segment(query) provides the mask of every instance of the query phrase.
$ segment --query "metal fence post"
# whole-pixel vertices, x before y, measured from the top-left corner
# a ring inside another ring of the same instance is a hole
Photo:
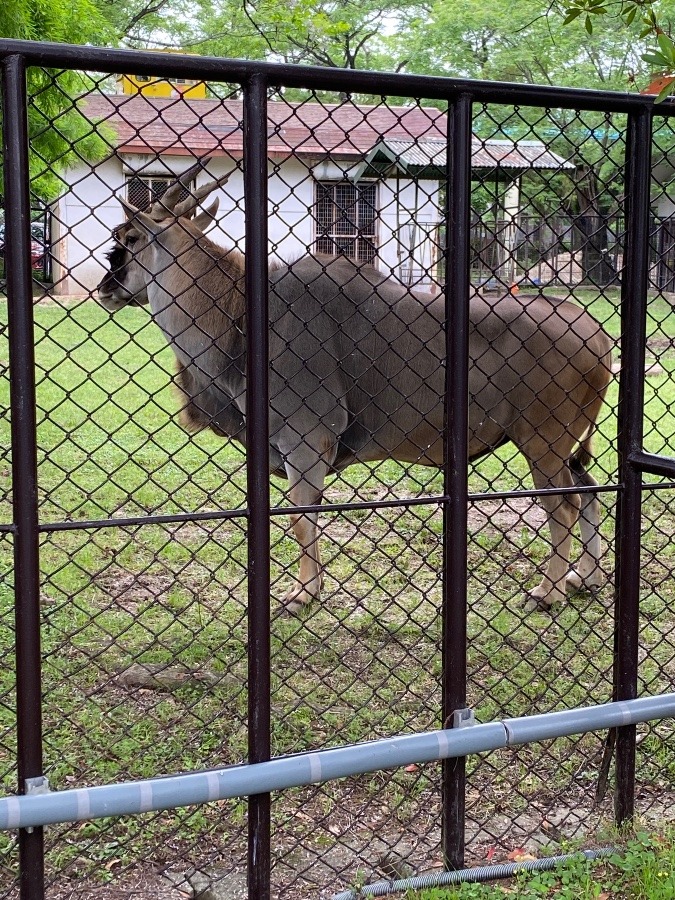
[[[452,723],[453,713],[466,707],[467,633],[467,571],[468,419],[468,344],[470,273],[469,256],[472,104],[470,95],[463,94],[452,104],[448,119],[448,180],[446,202],[447,239],[446,260],[446,353],[445,390],[446,394],[444,492],[449,499],[443,503],[443,720],[446,727]],[[465,827],[465,757],[443,762],[443,849],[446,865],[455,869],[464,867]]]
[[[613,696],[615,700],[630,700],[637,696],[638,664],[642,470],[631,460],[630,455],[642,451],[644,403],[644,387],[648,274],[650,179],[651,169],[651,109],[643,108],[629,114],[626,153],[626,240],[624,276],[622,282],[621,313],[622,317],[621,340],[622,369],[620,383],[618,417],[619,482],[622,486],[617,499],[616,569],[616,606]],[[635,766],[635,725],[617,728],[616,756],[615,815],[618,824],[632,818],[634,810]]]
[[[12,464],[16,646],[16,691],[18,746],[18,793],[27,793],[27,779],[42,776],[42,745],[39,556],[35,371],[31,254],[26,67],[23,56],[11,55],[3,61],[4,172],[7,275]],[[44,895],[44,858],[43,829],[20,829],[19,836],[20,886],[22,900],[40,900]]]
[[[269,760],[271,751],[270,722],[270,525],[269,480],[268,373],[268,300],[267,161],[267,82],[264,76],[255,75],[244,85],[244,137],[246,301],[247,360],[246,364],[247,392],[246,408],[248,537],[248,731],[249,763]],[[250,900],[270,900],[270,866],[271,798],[269,794],[252,795],[249,802],[248,887]]]

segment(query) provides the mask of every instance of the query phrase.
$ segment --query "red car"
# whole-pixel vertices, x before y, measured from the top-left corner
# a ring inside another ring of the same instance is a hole
[[[45,250],[44,229],[42,225],[37,223],[31,223],[31,265],[33,269],[40,269],[44,267],[45,259]],[[4,222],[0,226],[0,260],[4,259],[5,229]]]

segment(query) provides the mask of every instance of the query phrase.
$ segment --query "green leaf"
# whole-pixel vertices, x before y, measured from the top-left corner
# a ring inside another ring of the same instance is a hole
[[[642,60],[653,66],[654,66],[660,69],[667,68],[669,65],[670,61],[661,54],[656,51],[648,51],[641,55]]]
[[[669,96],[675,91],[675,79],[666,84],[661,90],[658,94],[655,99],[655,103],[660,103]]]
[[[630,26],[634,20],[637,12],[637,7],[633,7],[627,11],[624,15],[624,21],[627,26]]]
[[[672,39],[662,32],[657,35],[657,42],[662,53],[668,58],[672,58],[674,54],[675,50]]]
[[[578,17],[581,15],[582,11],[581,9],[573,9],[567,14],[563,21],[563,25],[568,25]]]
[[[586,30],[589,35],[592,34],[593,30],[593,26],[591,18],[591,16],[587,14],[585,22],[585,26]]]

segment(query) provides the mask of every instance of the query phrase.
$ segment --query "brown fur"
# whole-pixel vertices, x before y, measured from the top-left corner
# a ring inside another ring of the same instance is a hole
[[[360,266],[350,259],[308,256],[291,265],[271,268],[269,301],[270,389],[269,414],[271,471],[287,476],[291,505],[306,508],[320,504],[326,475],[355,463],[389,459],[434,466],[443,465],[445,356],[444,301],[415,294],[370,266]],[[469,457],[475,459],[510,440],[527,459],[549,521],[552,550],[545,576],[530,594],[530,601],[547,607],[563,598],[566,589],[595,589],[601,582],[598,496],[593,492],[576,493],[569,488],[596,485],[585,469],[591,458],[591,438],[611,377],[610,342],[597,321],[576,304],[537,296],[526,303],[509,296],[495,300],[473,298],[470,306]],[[113,291],[114,279],[102,282],[101,299],[113,309],[144,294],[179,363],[175,384],[182,397],[181,419],[188,431],[208,427],[245,445],[246,369],[244,258],[235,250],[224,250],[204,236],[195,222],[183,218],[159,222],[131,211],[134,218],[116,235],[130,253],[124,283]],[[322,580],[316,512],[296,514],[291,519],[300,550],[300,576],[285,598],[291,609],[318,598]],[[580,523],[582,554],[575,570],[568,569],[572,529]],[[132,232],[142,235],[131,248],[128,242]],[[126,289],[128,299],[114,299]]]

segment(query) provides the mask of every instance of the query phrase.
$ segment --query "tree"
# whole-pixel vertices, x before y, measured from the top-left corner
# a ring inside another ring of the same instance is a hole
[[[214,36],[207,45],[210,52],[221,52],[238,38],[244,37],[247,51],[253,50],[256,55],[292,62],[347,68],[375,68],[380,59],[383,44],[380,36],[384,26],[392,28],[411,7],[410,0],[300,0],[289,4],[280,0],[244,0],[243,7],[238,0],[221,4],[216,8],[207,0],[202,7],[205,14],[201,24],[202,34]]]
[[[92,158],[102,155],[106,148],[91,124],[78,111],[73,98],[85,92],[91,81],[79,73],[30,67],[27,78],[30,103],[28,112],[31,153],[30,159],[33,195],[42,200],[50,200],[59,190],[58,169],[67,165],[74,155],[73,146],[77,144],[79,154]],[[67,4],[56,0],[12,0],[14,2],[0,5],[0,36],[20,39],[86,42],[105,41],[109,33],[107,24],[99,12],[94,0],[71,0]]]
[[[669,0],[561,0],[556,4],[552,4],[551,11],[561,13],[564,17],[564,25],[570,25],[577,21],[583,22],[587,35],[593,35],[597,21],[605,18],[614,29],[618,25],[625,26],[616,30],[625,35],[625,28],[632,28],[637,24],[640,30],[639,35],[641,39],[648,38],[652,45],[642,53],[641,58],[660,75],[675,76],[675,43],[672,37],[673,3]],[[662,87],[657,97],[657,102],[669,96],[675,89],[675,81],[667,81]]]

